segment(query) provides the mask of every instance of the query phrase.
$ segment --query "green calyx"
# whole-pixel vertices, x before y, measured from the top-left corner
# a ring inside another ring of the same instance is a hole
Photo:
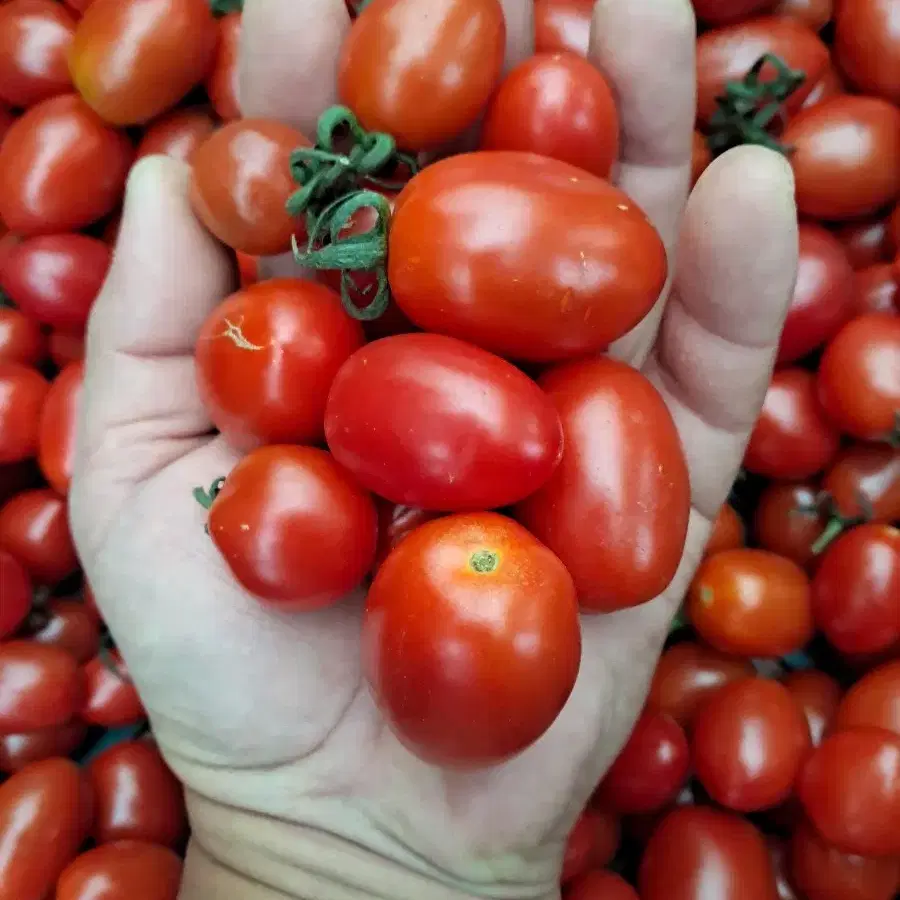
[[[210,8],[214,15],[219,16],[223,16],[232,13],[238,13],[243,12],[244,0],[210,0]]]

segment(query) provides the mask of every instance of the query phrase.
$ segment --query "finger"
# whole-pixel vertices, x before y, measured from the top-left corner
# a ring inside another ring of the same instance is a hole
[[[534,50],[534,0],[500,0],[504,12],[506,27],[506,49],[505,66],[507,70],[530,57]]]

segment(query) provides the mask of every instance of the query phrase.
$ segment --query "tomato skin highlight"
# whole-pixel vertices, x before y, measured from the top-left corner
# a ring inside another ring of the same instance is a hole
[[[852,83],[863,93],[881,97],[900,105],[900,32],[897,27],[897,10],[891,0],[855,0],[836,4],[834,52],[837,61]]]
[[[146,129],[137,149],[136,160],[150,155],[161,154],[186,162],[191,162],[193,155],[199,147],[215,130],[216,126],[210,114],[199,108],[188,108],[176,110],[150,123]]]
[[[15,309],[8,307],[0,307],[0,363],[10,362],[27,366],[35,366],[44,359],[47,349],[47,338],[34,320]],[[2,271],[0,271],[0,283],[2,283]]]
[[[691,502],[689,476],[678,432],[662,397],[643,375],[624,364],[605,357],[563,365],[550,370],[539,381],[561,415],[566,449],[561,463],[547,484],[516,507],[515,516],[563,560],[575,581],[583,611],[608,612],[646,602],[661,593],[672,580],[683,553]]]
[[[887,445],[861,443],[848,446],[843,450],[822,481],[822,489],[827,492],[836,513],[842,518],[848,520],[862,518],[869,522],[889,523],[900,519],[900,449],[894,449]]]
[[[655,304],[667,276],[666,248],[648,219],[626,195],[602,179],[561,162],[528,154],[508,152],[479,152],[454,156],[428,167],[411,180],[397,198],[389,240],[388,274],[393,294],[401,310],[421,328],[463,339],[503,356],[524,361],[547,362],[589,354],[602,349],[640,322]],[[580,239],[573,246],[568,229],[577,221]]]
[[[594,0],[534,0],[535,53],[548,53],[568,51],[581,56],[587,56],[594,3]]]
[[[0,595],[3,599],[3,603],[0,607],[0,640],[6,639],[16,631],[25,619],[31,609],[32,595],[32,587],[27,571],[12,555],[5,551],[0,550]]]
[[[873,218],[848,222],[837,228],[834,233],[845,249],[848,259],[855,270],[860,270],[890,260],[891,252],[887,221],[883,215],[878,215]]]
[[[813,747],[819,746],[827,733],[834,719],[841,701],[841,689],[835,679],[823,672],[815,669],[792,672],[783,679],[782,684],[788,690],[806,718]]]
[[[16,463],[33,457],[37,451],[40,414],[50,386],[36,369],[15,363],[0,363],[0,464]]]
[[[789,559],[803,568],[807,568],[815,558],[812,547],[824,530],[827,519],[818,506],[819,491],[817,486],[810,482],[787,482],[773,481],[767,486],[759,497],[753,520],[753,529],[756,542],[760,548]]]
[[[492,512],[449,516],[425,524],[400,543],[380,568],[368,595],[363,625],[363,656],[365,672],[381,710],[398,738],[416,755],[432,763],[450,767],[487,766],[525,750],[549,728],[565,704],[573,688],[580,664],[581,640],[575,586],[560,560],[515,522]],[[489,598],[491,613],[480,612]]]
[[[136,724],[148,718],[135,687],[128,677],[127,669],[117,651],[112,651],[107,659],[96,656],[82,667],[86,684],[85,699],[79,713],[81,719],[90,724],[106,728],[116,728]]]
[[[47,646],[54,646],[71,654],[78,663],[84,663],[96,655],[100,648],[100,629],[98,621],[84,603],[79,600],[63,599],[53,599],[46,606],[35,611],[35,624],[29,622],[32,641]]]
[[[241,115],[238,98],[239,65],[239,43],[243,16],[239,13],[231,13],[220,18],[218,22],[219,36],[214,63],[205,80],[206,91],[217,116],[225,122],[239,119]]]
[[[0,736],[0,773],[13,774],[34,763],[53,758],[69,756],[81,745],[87,733],[87,725],[76,719],[64,725],[21,734],[12,734]]]

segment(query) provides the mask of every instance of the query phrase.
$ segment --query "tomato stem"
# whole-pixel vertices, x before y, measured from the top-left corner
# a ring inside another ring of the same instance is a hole
[[[495,571],[499,563],[499,555],[494,551],[483,549],[473,553],[470,558],[470,566],[476,573],[483,574],[489,574]]]
[[[209,510],[225,484],[225,477],[220,477],[213,482],[208,490],[198,487],[194,488],[192,494],[194,498],[204,509]]]
[[[239,13],[243,11],[244,0],[210,0],[210,7],[214,15],[219,16],[223,16],[232,13]]]
[[[811,552],[817,556],[824,552],[844,531],[850,522],[842,517],[836,515],[830,519],[822,533],[811,545]]]

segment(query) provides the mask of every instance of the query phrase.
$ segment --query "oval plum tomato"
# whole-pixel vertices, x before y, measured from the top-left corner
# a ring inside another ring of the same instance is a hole
[[[897,25],[897,9],[892,0],[853,0],[853,2],[838,3],[835,21],[834,53],[837,61],[852,83],[863,93],[881,97],[900,105],[900,32]]]
[[[375,558],[377,515],[371,496],[326,452],[312,447],[275,445],[259,448],[243,458],[231,472],[210,508],[208,525],[210,536],[241,585],[255,597],[284,609],[307,610],[335,604],[363,581]]]
[[[55,646],[70,653],[80,663],[85,663],[98,653],[100,641],[100,628],[97,619],[80,600],[52,599],[46,607],[35,610],[30,621],[31,639],[37,643],[47,646]]]
[[[713,897],[717,900],[777,900],[774,873],[768,849],[762,835],[746,820],[740,816],[702,806],[682,806],[669,813],[653,833],[645,849],[639,870],[638,887],[641,900],[706,900]]]
[[[36,369],[16,363],[0,362],[0,464],[17,462],[33,457],[37,451],[40,414],[50,385]]]
[[[14,107],[28,107],[43,100],[72,90],[72,83],[68,68],[67,55],[72,44],[75,28],[75,17],[61,4],[52,0],[14,0],[0,7],[0,99]]]
[[[392,134],[400,147],[415,151],[434,149],[453,139],[473,125],[489,99],[500,76],[505,49],[506,32],[503,9],[497,0],[430,0],[424,4],[417,0],[372,0],[355,21],[343,44],[338,71],[338,88],[341,101],[352,109],[366,129]]]
[[[796,180],[796,200],[801,215],[823,219],[839,220],[868,215],[894,202],[900,194],[900,109],[879,98],[846,95],[836,97],[804,110],[791,119],[782,137],[783,143],[793,149],[789,156]]]
[[[693,5],[697,18],[710,26],[724,25],[742,21],[765,11],[773,6],[774,0],[693,0]]]
[[[556,410],[537,385],[507,361],[456,339],[430,334],[406,334],[375,341],[355,353],[338,372],[327,401],[325,428],[328,444],[337,461],[348,468],[369,489],[391,501],[433,510],[456,511],[497,508],[521,500],[545,483],[559,463],[563,448],[562,428]]]
[[[700,177],[712,162],[712,152],[705,136],[700,132],[695,130],[693,134],[692,145],[691,184],[692,187],[696,184]]]
[[[844,247],[850,262],[855,270],[864,269],[890,259],[890,245],[886,219],[882,214],[873,218],[847,222],[835,230],[835,235]]]
[[[743,522],[734,508],[728,502],[721,506],[713,524],[713,528],[705,549],[705,555],[710,556],[721,551],[742,548],[746,542]]]
[[[363,658],[366,675],[378,704],[395,734],[411,752],[431,763],[452,767],[492,765],[526,749],[552,725],[572,691],[580,665],[581,639],[575,586],[561,561],[517,523],[493,512],[448,516],[425,524],[402,541],[382,564],[369,591],[363,624]],[[460,665],[448,665],[449,658],[462,661]],[[490,604],[490,616],[484,616],[485,603]]]
[[[619,118],[613,94],[608,82],[598,69],[588,61],[570,53],[536,54],[517,66],[506,76],[493,95],[484,120],[481,138],[481,149],[530,152],[560,160],[604,178],[608,177],[618,157],[619,143]]]
[[[296,279],[278,279],[258,283],[225,299],[206,320],[197,339],[195,357],[198,387],[206,410],[214,424],[235,448],[248,449],[260,444],[315,444],[323,441],[326,398],[340,366],[365,342],[361,325],[344,314],[339,296],[324,285]]]
[[[854,308],[856,315],[864,315],[870,313],[897,314],[900,297],[900,285],[895,275],[894,268],[889,262],[870,266],[855,273],[855,297]]]
[[[844,433],[863,440],[876,441],[900,434],[900,317],[880,314],[869,314],[855,318],[845,326],[827,346],[820,361],[818,373],[818,392],[820,401],[827,415]]]
[[[75,857],[84,837],[85,812],[90,803],[89,787],[76,763],[56,757],[29,766],[0,785],[0,844],[4,851],[0,856],[0,900],[43,900],[51,894],[61,872]]]
[[[136,724],[146,719],[146,714],[136,689],[128,676],[127,668],[117,651],[111,651],[107,657],[97,656],[82,667],[86,684],[85,698],[79,714],[86,723],[106,728],[116,728]]]
[[[839,449],[840,434],[826,416],[819,400],[816,375],[799,368],[786,368],[775,373],[766,394],[762,410],[752,432],[744,457],[744,465],[752,473],[775,479],[806,479],[825,469],[833,460]]]
[[[813,544],[823,533],[827,520],[819,505],[819,491],[814,484],[807,482],[784,482],[774,481],[769,484],[760,495],[753,518],[753,530],[756,542],[760,548],[789,559],[805,569],[814,559]]]
[[[659,235],[639,208],[626,195],[602,179],[561,162],[528,154],[505,152],[459,154],[428,167],[411,180],[397,198],[390,231],[388,266],[391,290],[402,311],[423,329],[458,337],[510,358],[543,363],[593,353],[627,332],[647,314],[657,300],[667,274],[666,253]],[[578,242],[571,241],[571,222],[578,222]]]
[[[602,613],[637,605],[658,596],[670,583],[682,557],[690,509],[690,481],[678,432],[662,397],[643,375],[624,364],[604,357],[555,367],[539,380],[561,416],[566,448],[563,459],[548,483],[516,508],[516,516],[563,560],[574,578],[583,609]]]
[[[798,650],[811,639],[813,632],[810,582],[804,571],[792,561],[769,552],[755,549],[738,549],[720,553],[706,559],[699,568],[689,588],[686,608],[692,624],[705,641],[720,651],[747,657],[776,657]]]
[[[826,841],[844,852],[870,857],[900,855],[900,736],[875,728],[858,728],[840,732],[829,737],[815,750],[804,765],[797,782],[797,791],[807,814],[819,833]]]
[[[0,736],[0,772],[12,774],[21,770],[33,763],[57,757],[70,756],[82,743],[87,733],[87,724],[76,720],[66,724],[33,732]]]
[[[55,900],[176,900],[181,882],[182,860],[168,848],[135,841],[123,841],[92,849],[75,859],[61,874],[56,889]]]
[[[807,109],[834,97],[840,96],[848,92],[839,72],[832,63],[826,69],[816,85],[803,102],[802,109]]]
[[[0,733],[28,732],[63,725],[78,713],[84,694],[84,681],[74,656],[59,648],[41,645],[32,641],[18,640],[0,644]]]
[[[598,869],[586,873],[571,882],[565,893],[566,900],[640,900],[634,888],[619,875],[612,871]]]
[[[32,587],[27,571],[12,555],[5,551],[0,550],[0,596],[2,600],[0,607],[0,640],[4,640],[16,632],[30,611],[32,599]]]
[[[149,124],[137,148],[136,159],[151,155],[160,154],[189,163],[198,147],[214,132],[216,126],[210,114],[200,107],[174,110]]]
[[[838,709],[835,719],[835,730],[841,730],[865,726],[881,728],[900,736],[900,660],[894,660],[875,668],[849,689]]]
[[[865,444],[853,444],[844,449],[823,479],[822,488],[829,496],[836,519],[836,530],[842,528],[844,524],[859,519],[879,523],[889,523],[900,519],[900,449],[894,449],[887,445]]]
[[[706,126],[717,107],[716,98],[723,94],[727,83],[742,80],[757,61],[766,54],[777,55],[789,68],[805,72],[806,79],[799,89],[787,100],[786,108],[789,113],[797,111],[830,64],[828,48],[818,36],[803,24],[793,19],[765,16],[707,31],[698,38],[696,47],[698,122]],[[768,64],[761,72],[764,81],[773,80],[777,73]],[[711,7],[717,0],[705,0]]]
[[[682,642],[665,651],[658,662],[649,693],[648,706],[670,716],[684,728],[689,728],[698,712],[711,696],[728,684],[755,675],[755,670],[748,660],[724,654],[700,644],[692,642]]]
[[[793,672],[787,675],[782,682],[804,714],[809,730],[812,746],[819,746],[829,729],[841,701],[841,688],[833,678],[820,670],[810,669]]]
[[[76,362],[68,366],[57,375],[45,399],[40,420],[38,452],[38,460],[42,473],[52,488],[62,495],[67,495],[72,473],[75,450],[76,426],[84,376],[84,363]]]
[[[594,3],[594,0],[534,0],[535,53],[549,53],[567,51],[583,56],[587,56]]]
[[[126,137],[107,127],[82,99],[73,94],[49,99],[29,109],[15,121],[0,146],[0,216],[10,229],[20,235],[49,234],[79,229],[109,214],[121,199],[133,151]]]
[[[290,174],[290,156],[295,149],[309,144],[308,140],[298,131],[280,123],[261,119],[244,119],[227,124],[212,134],[195,152],[192,159],[191,200],[195,212],[206,227],[221,241],[235,250],[254,256],[279,254],[290,250],[292,234],[302,232],[302,226],[288,215],[285,205],[296,186]]]
[[[215,59],[212,67],[206,76],[205,83],[206,90],[214,110],[219,118],[226,122],[242,117],[238,101],[239,45],[242,21],[241,13],[231,13],[220,18],[218,22],[219,35]]]
[[[670,805],[675,799],[687,780],[690,763],[690,753],[687,739],[680,725],[667,714],[651,710],[644,710],[627,741],[600,784],[594,796],[596,802],[623,815],[656,812]]]
[[[795,362],[831,339],[853,315],[854,274],[846,253],[838,240],[822,227],[803,222],[799,227],[799,265],[792,299],[779,345],[777,364],[782,365]]]
[[[218,34],[216,23],[207,0],[94,0],[79,23],[69,58],[72,79],[81,96],[104,120],[118,126],[142,124],[171,108],[194,86],[206,76],[213,62]]]
[[[47,352],[47,340],[37,322],[15,309],[0,305],[0,362],[9,362],[29,366],[35,365],[42,361]],[[2,283],[2,273],[0,273],[0,283]]]
[[[68,524],[68,515],[65,500],[49,488],[24,491],[12,498],[0,508],[0,548],[8,551],[22,563],[37,584],[54,585],[78,570],[78,561]]]
[[[394,503],[376,497],[376,504],[378,511],[378,546],[375,565],[376,569],[382,564],[392,550],[406,537],[421,525],[438,517],[440,513]]]
[[[83,361],[85,356],[85,339],[83,335],[75,335],[65,332],[55,331],[50,334],[48,343],[51,360],[61,369],[73,363]]]
[[[613,860],[620,844],[621,832],[619,816],[607,810],[601,810],[588,807],[581,814],[568,834],[565,846],[560,881],[565,885],[595,867],[605,866]]]
[[[792,17],[802,22],[814,31],[819,31],[831,21],[834,9],[834,0],[779,0],[775,10],[779,15]]]

